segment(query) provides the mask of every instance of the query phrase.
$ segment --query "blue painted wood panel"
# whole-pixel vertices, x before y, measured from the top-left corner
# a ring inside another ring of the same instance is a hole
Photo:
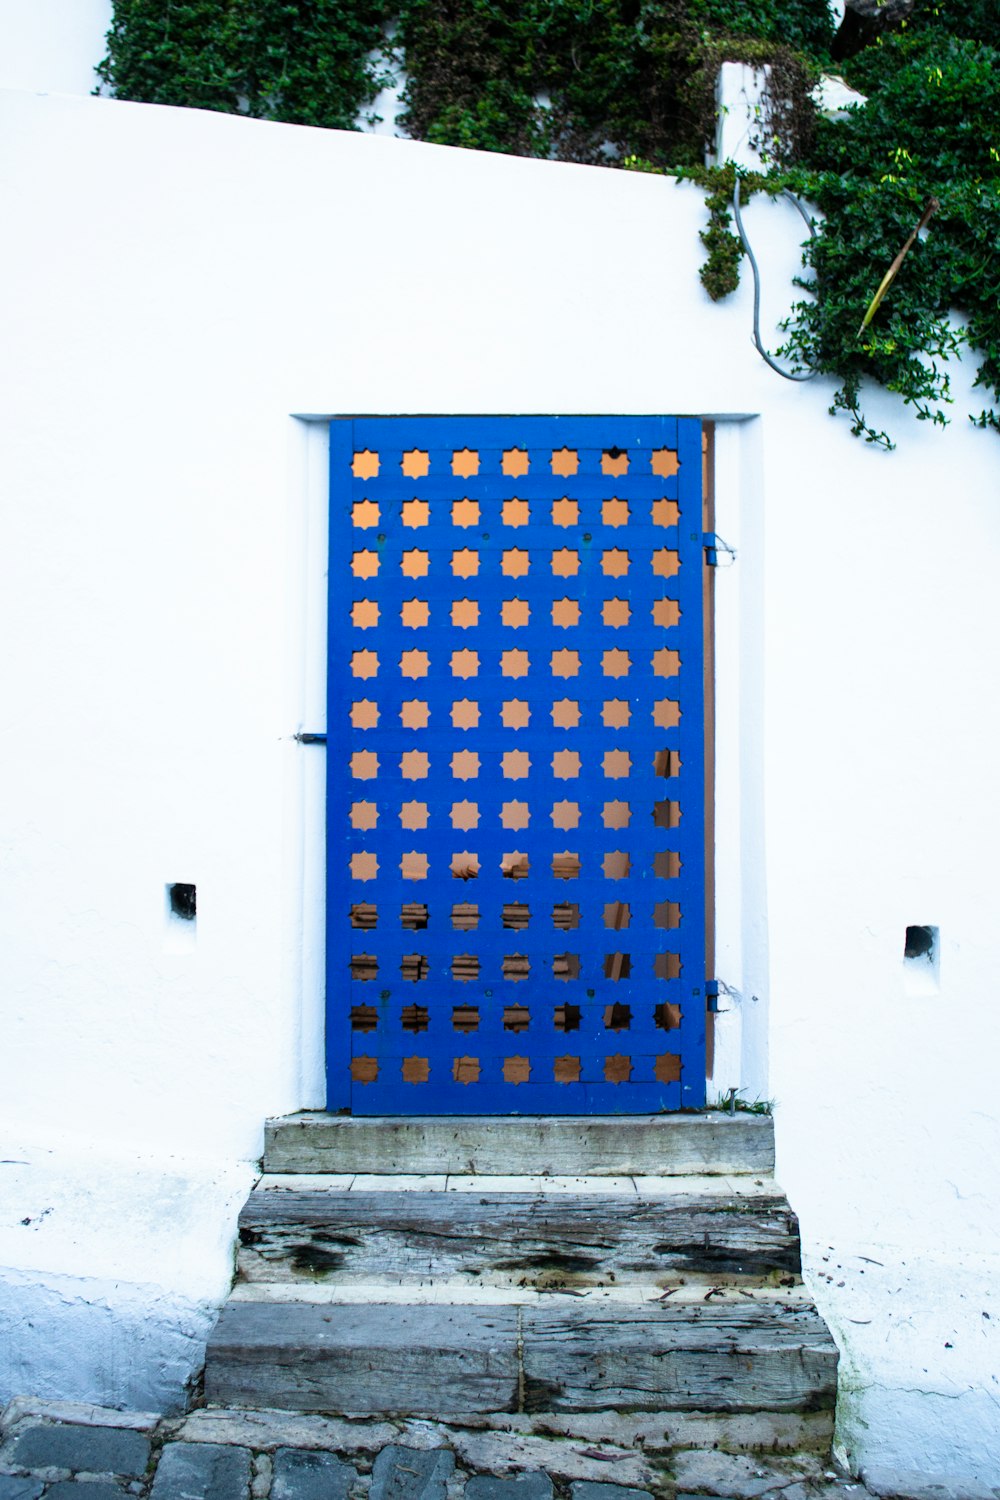
[[[328,778],[328,1107],[362,1113],[636,1113],[700,1106],[705,1085],[702,431],[694,419],[632,417],[342,419],[331,424]]]

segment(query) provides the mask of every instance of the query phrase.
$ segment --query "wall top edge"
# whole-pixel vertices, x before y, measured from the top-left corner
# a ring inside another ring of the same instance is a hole
[[[574,417],[624,416],[653,418],[666,416],[724,423],[744,423],[756,420],[760,413],[732,411],[723,412],[628,408],[617,412],[606,408],[590,411],[563,411],[555,404],[542,408],[513,411],[472,411],[456,406],[447,410],[423,411],[381,409],[377,411],[328,412],[294,411],[289,414],[294,420],[314,423],[338,421],[384,419],[418,420],[435,417],[502,418],[561,416]]]

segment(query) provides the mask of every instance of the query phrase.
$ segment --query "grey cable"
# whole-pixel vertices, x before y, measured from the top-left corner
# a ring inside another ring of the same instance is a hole
[[[784,378],[795,381],[805,381],[814,378],[820,371],[810,370],[803,373],[792,373],[782,369],[765,349],[760,336],[760,275],[758,265],[744,228],[740,208],[740,178],[737,172],[734,185],[733,205],[736,224],[740,239],[751,265],[754,285],[753,342],[757,350],[769,367]],[[808,227],[811,237],[816,238],[816,231],[811,219],[800,201],[787,190],[783,190],[781,196],[787,198],[797,209]]]

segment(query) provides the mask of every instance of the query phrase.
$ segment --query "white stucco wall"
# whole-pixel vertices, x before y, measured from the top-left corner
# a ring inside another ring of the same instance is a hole
[[[0,88],[89,95],[100,84],[95,69],[105,54],[105,37],[112,23],[113,0],[0,0]]]
[[[775,1098],[780,1177],[800,1215],[812,1286],[845,1351],[840,1437],[852,1458],[999,1478],[997,1251],[1000,1187],[992,928],[1000,811],[991,793],[997,714],[990,685],[1000,629],[991,597],[1000,555],[995,439],[969,428],[961,378],[954,426],[942,435],[873,393],[868,412],[900,439],[896,455],[873,452],[827,414],[831,385],[792,386],[770,373],[750,346],[749,288],[715,308],[698,285],[702,196],[664,179],[100,100],[9,92],[0,99],[6,154],[1,276],[6,289],[0,465],[6,543],[0,554],[3,951],[5,1008],[2,1164],[0,1395],[12,1389],[159,1406],[178,1400],[228,1276],[232,1222],[260,1146],[263,1116],[318,1103],[319,752],[293,742],[321,709],[322,430],[299,417],[345,412],[684,412],[719,417],[718,529],[739,555],[719,576],[719,975],[741,999],[735,1055],[747,1090]],[[767,327],[783,312],[802,227],[791,207],[754,201],[747,214],[767,275]],[[914,922],[941,928],[940,993],[919,997],[904,989],[903,932]],[[178,947],[165,916],[164,886],[178,879],[198,884],[197,942]]]

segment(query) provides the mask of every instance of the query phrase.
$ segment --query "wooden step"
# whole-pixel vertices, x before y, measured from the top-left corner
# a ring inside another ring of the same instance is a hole
[[[802,1301],[665,1303],[551,1306],[277,1304],[242,1300],[228,1303],[209,1342],[205,1398],[212,1403],[313,1412],[439,1417],[478,1412],[579,1412],[614,1409],[664,1412],[810,1412],[832,1410],[836,1391],[837,1350],[815,1307]]]
[[[537,1117],[359,1117],[307,1112],[267,1121],[265,1136],[265,1171],[275,1173],[501,1174],[667,1176],[696,1174],[770,1176],[774,1166],[773,1123],[768,1115],[714,1112],[646,1116]]]
[[[798,1276],[800,1266],[798,1222],[774,1182],[748,1193],[736,1193],[717,1179],[694,1179],[699,1191],[685,1191],[683,1178],[674,1192],[647,1197],[640,1194],[490,1192],[488,1178],[482,1178],[479,1192],[298,1190],[275,1185],[255,1189],[240,1215],[238,1273],[242,1281],[422,1284],[430,1281],[482,1286],[575,1287],[618,1285],[662,1286],[688,1272],[720,1277]]]
[[[765,1448],[777,1419],[833,1420],[837,1350],[800,1279],[798,1223],[773,1177],[773,1133],[769,1117],[708,1113],[669,1116],[573,1118],[355,1118],[311,1113],[268,1122],[266,1173],[240,1214],[239,1277],[207,1349],[206,1397],[214,1403],[326,1413],[446,1417],[483,1413],[584,1421],[604,1410],[749,1415]]]
[[[598,1307],[584,1316],[540,1307],[525,1308],[522,1315],[524,1406],[526,1410],[578,1411],[611,1409],[731,1412],[816,1410],[835,1405],[837,1349],[822,1319],[810,1304],[753,1301],[739,1304],[645,1304],[635,1307]]]

